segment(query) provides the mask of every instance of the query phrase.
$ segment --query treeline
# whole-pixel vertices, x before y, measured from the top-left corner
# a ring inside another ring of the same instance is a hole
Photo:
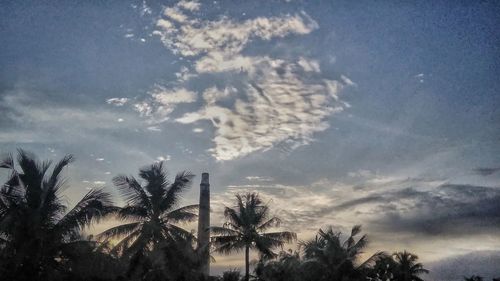
[[[226,223],[220,227],[211,227],[212,234],[210,249],[197,249],[195,234],[180,227],[180,223],[192,221],[197,218],[198,205],[179,206],[182,193],[190,187],[194,176],[187,172],[178,173],[172,181],[168,178],[162,162],[155,163],[139,170],[139,180],[132,176],[118,175],[112,181],[126,203],[124,207],[114,206],[110,194],[101,189],[90,190],[73,208],[68,209],[61,194],[66,182],[62,175],[64,168],[73,161],[73,157],[68,155],[55,164],[50,161],[39,161],[33,154],[18,149],[17,161],[9,154],[0,161],[0,167],[8,171],[8,178],[0,189],[0,280],[37,280],[131,280],[198,281],[209,280],[313,281],[350,280],[420,280],[427,271],[418,261],[418,256],[404,251],[390,255],[383,252],[377,252],[364,261],[359,259],[367,244],[366,236],[361,234],[361,226],[354,226],[350,234],[345,235],[330,228],[320,230],[314,239],[298,242],[298,250],[275,252],[296,239],[295,233],[283,231],[279,232],[268,232],[279,227],[281,220],[270,216],[269,207],[254,193],[237,195],[235,207],[224,209]],[[207,251],[227,254],[237,252],[244,252],[245,262],[245,272],[229,271],[218,277],[206,277],[200,273]],[[124,222],[95,236],[83,237],[82,229],[111,216]],[[249,251],[257,251],[260,257],[250,273]]]

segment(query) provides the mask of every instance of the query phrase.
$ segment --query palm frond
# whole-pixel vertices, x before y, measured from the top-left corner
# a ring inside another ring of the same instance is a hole
[[[281,223],[281,221],[279,218],[275,217],[273,217],[259,226],[258,227],[257,229],[260,231],[264,231],[272,227],[279,227]]]
[[[165,236],[174,239],[174,241],[181,239],[181,240],[192,239],[194,238],[193,234],[190,232],[180,227],[173,224],[168,224],[168,225],[164,227],[163,231]]]
[[[236,226],[240,227],[244,225],[245,225],[244,218],[242,218],[242,216],[241,212],[238,212],[234,209],[227,207],[226,207],[224,211],[224,214],[225,218],[229,220],[229,222],[230,222]],[[243,212],[244,213],[245,213],[244,209]]]
[[[132,176],[128,177],[124,175],[119,175],[115,177],[114,176],[113,181],[114,185],[118,188],[120,192],[126,199],[127,204],[132,205],[140,205],[144,206],[149,209],[151,209],[151,203],[148,195],[138,181]]]
[[[4,168],[13,170],[14,168],[14,160],[12,154],[11,155],[10,153],[6,155],[2,157],[2,158],[0,161],[0,168]]]
[[[199,209],[197,208],[199,207],[196,203],[195,205],[191,205],[182,207],[175,210],[167,213],[164,217],[167,221],[175,223],[178,222],[190,222],[196,219],[198,215],[192,212]]]
[[[164,171],[163,166],[163,162],[158,162],[144,168],[140,169],[139,176],[147,182],[144,187],[151,196],[151,200],[158,200],[158,202],[153,202],[159,204],[164,195],[166,188],[169,184],[166,171]]]
[[[146,219],[148,216],[148,211],[145,206],[137,205],[125,205],[127,206],[121,208],[117,213],[118,218],[122,220],[137,220],[141,221]]]
[[[169,187],[160,205],[160,210],[163,212],[168,210],[174,207],[178,202],[181,197],[181,192],[187,189],[191,186],[194,175],[186,171],[184,171],[177,174],[173,183]]]
[[[297,239],[297,237],[296,233],[292,232],[284,231],[282,232],[278,232],[266,233],[262,234],[262,237],[264,237],[268,239],[273,239],[271,240],[279,241],[282,243],[288,243],[292,242]]]
[[[223,227],[210,227],[210,230],[213,234],[225,236],[235,236],[242,235],[242,233],[237,230],[235,230]]]
[[[74,161],[74,159],[73,155],[69,154],[69,155],[64,156],[54,167],[50,176],[46,183],[46,186],[53,188],[55,188],[60,179],[60,175],[62,171],[66,166]]]
[[[97,222],[104,217],[117,211],[117,208],[112,205],[111,196],[109,193],[105,192],[101,189],[97,189],[89,192],[76,204],[74,208],[70,211],[57,223],[56,227],[62,234],[77,229],[81,229],[89,225],[94,222]]]
[[[117,226],[111,228],[97,235],[96,238],[101,239],[111,239],[120,238],[125,236],[129,236],[132,233],[136,231],[141,227],[141,223],[139,222],[134,222],[132,223],[124,224]]]

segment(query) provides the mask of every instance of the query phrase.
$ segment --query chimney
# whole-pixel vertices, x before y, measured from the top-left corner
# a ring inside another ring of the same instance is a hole
[[[202,173],[202,177],[200,185],[199,213],[198,222],[198,249],[201,249],[203,257],[201,268],[201,272],[206,276],[209,277],[210,261],[209,245],[210,233],[210,194],[209,173]]]

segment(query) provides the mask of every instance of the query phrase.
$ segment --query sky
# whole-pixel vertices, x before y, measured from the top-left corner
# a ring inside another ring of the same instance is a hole
[[[196,203],[201,172],[211,173],[212,225],[222,224],[222,206],[232,206],[235,193],[257,191],[269,204],[274,214],[283,219],[283,228],[297,232],[300,240],[312,237],[319,228],[331,225],[344,232],[361,223],[371,242],[367,253],[384,250],[389,252],[406,249],[418,254],[423,262],[435,268],[434,278],[451,279],[480,270],[486,276],[500,273],[494,265],[500,258],[500,30],[500,3],[493,1],[84,1],[3,1],[0,5],[0,153],[14,153],[19,147],[36,153],[40,158],[58,159],[71,152],[77,159],[66,172],[69,182],[64,194],[70,206],[91,188],[104,186],[115,195],[117,204],[123,204],[110,180],[118,174],[135,175],[141,166],[164,160],[171,175],[186,169],[198,175],[183,202]],[[218,257],[211,271],[241,266],[240,256]],[[462,262],[464,272],[445,271]],[[111,222],[95,226],[93,232],[104,230]]]

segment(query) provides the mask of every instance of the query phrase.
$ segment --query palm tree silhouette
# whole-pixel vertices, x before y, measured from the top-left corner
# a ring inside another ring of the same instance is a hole
[[[227,254],[245,249],[245,280],[249,281],[249,253],[250,249],[255,249],[262,255],[266,257],[273,257],[276,255],[272,251],[273,248],[282,246],[286,243],[296,239],[296,234],[292,232],[274,232],[266,233],[265,231],[273,227],[278,227],[281,222],[279,218],[275,217],[270,217],[268,205],[264,205],[257,193],[249,193],[242,195],[236,195],[236,206],[233,208],[226,207],[224,213],[227,222],[221,227],[212,227],[211,231],[217,235],[211,238],[216,248],[216,252]]]
[[[177,223],[191,221],[197,217],[198,205],[190,205],[177,208],[182,192],[189,188],[194,175],[185,171],[177,174],[173,182],[168,181],[167,174],[163,167],[163,162],[158,162],[139,170],[139,177],[145,182],[142,184],[132,176],[119,175],[112,180],[126,200],[126,205],[118,211],[118,218],[128,222],[109,229],[99,234],[99,238],[120,240],[113,249],[113,251],[132,258],[137,261],[148,252],[154,252],[158,250],[164,251],[169,244],[180,243],[193,238],[192,234],[186,230],[176,225]]]
[[[356,236],[361,232],[361,226],[357,225],[352,228],[350,236],[342,242],[342,232],[335,232],[331,226],[325,230],[320,229],[317,236],[313,239],[300,243],[304,250],[304,255],[305,259],[304,264],[305,269],[313,274],[317,274],[320,276],[314,277],[310,280],[342,280],[351,278],[356,279],[368,265],[376,260],[380,256],[384,254],[381,252],[377,252],[365,261],[358,265],[357,260],[362,253],[367,244],[366,234],[356,240]]]
[[[7,181],[0,189],[0,236],[4,242],[1,259],[6,261],[6,272],[2,272],[5,279],[9,279],[9,275],[14,275],[16,280],[45,280],[56,273],[61,261],[70,250],[79,243],[81,230],[116,210],[111,201],[111,196],[101,189],[90,190],[68,213],[61,194],[66,182],[62,177],[62,172],[73,160],[72,156],[68,155],[55,164],[50,172],[51,161],[38,161],[34,155],[19,148],[18,152],[17,161],[20,171],[15,168],[15,162],[11,154],[0,162],[0,168],[8,169],[11,173]]]
[[[393,254],[393,258],[395,262],[394,273],[395,280],[402,281],[423,281],[418,275],[430,272],[426,269],[424,269],[422,264],[417,262],[418,256],[409,252],[405,251],[401,252],[397,252]]]

